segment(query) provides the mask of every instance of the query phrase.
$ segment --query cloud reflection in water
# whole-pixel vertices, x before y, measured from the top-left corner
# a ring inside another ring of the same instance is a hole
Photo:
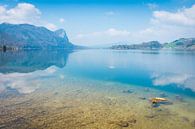
[[[40,83],[42,78],[50,77],[56,72],[58,68],[54,66],[52,66],[44,70],[38,70],[34,72],[28,73],[15,73],[1,74],[0,72],[0,94],[8,88],[16,89],[19,93],[24,94],[28,94],[33,92],[37,89],[38,89],[41,83]]]
[[[177,85],[179,87],[184,88],[188,88],[192,90],[193,91],[195,91],[195,77],[191,75],[187,74],[160,74],[154,73],[151,77],[153,81],[153,85],[158,86],[165,86],[173,84]]]

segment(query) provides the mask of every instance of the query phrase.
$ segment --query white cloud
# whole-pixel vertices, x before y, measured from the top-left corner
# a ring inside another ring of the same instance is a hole
[[[195,26],[195,5],[194,5],[190,8],[185,8],[174,13],[166,11],[154,11],[153,15],[154,17],[153,21],[161,23],[170,24],[184,26],[182,25],[187,26],[185,25],[190,26]]]
[[[64,23],[66,21],[62,18],[60,18],[59,21],[60,23]]]
[[[195,37],[195,5],[191,6],[193,7],[188,8],[184,8],[175,12],[161,11],[155,11],[153,12],[153,16],[151,19],[151,26],[147,28],[136,32],[132,35],[132,39],[134,39],[138,41],[157,40],[161,41],[162,42],[169,42],[179,38],[186,38]]]
[[[44,25],[40,24],[40,25],[45,27],[49,29],[50,30],[55,31],[53,30],[57,30],[57,26],[55,24],[51,23],[45,23]],[[38,23],[38,25],[39,25],[39,24]]]
[[[35,7],[34,5],[25,3],[19,3],[16,7],[9,9],[8,9],[4,6],[0,6],[0,22],[18,23],[27,23],[25,22],[29,23],[29,22],[31,23],[35,21],[40,19],[41,12],[36,8]]]
[[[44,26],[51,30],[54,30],[58,28],[53,24],[48,22],[41,19],[41,11],[32,4],[26,3],[18,3],[17,6],[14,7],[9,9],[5,6],[0,6],[0,23],[7,22],[7,23],[18,24],[26,23],[40,26]]]

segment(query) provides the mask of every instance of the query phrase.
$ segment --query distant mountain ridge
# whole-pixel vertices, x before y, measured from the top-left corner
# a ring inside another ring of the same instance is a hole
[[[164,45],[164,49],[168,49],[183,50],[195,50],[195,38],[181,38],[179,39],[174,41],[170,43],[165,43]]]
[[[38,49],[65,48],[73,48],[74,46],[74,45],[70,43],[67,36],[65,31],[62,29],[55,31],[51,31],[43,27],[38,27],[33,25],[27,24],[13,24],[3,23],[1,24],[0,25],[0,45],[4,45],[12,47],[16,47],[24,49]]]
[[[15,24],[4,23],[0,24],[0,50],[3,50],[5,45],[7,47],[5,48],[18,49],[60,49],[85,48],[87,47],[77,46],[73,45],[69,40],[66,34],[65,30],[61,29],[55,31],[51,31],[44,27],[38,27],[33,25],[27,24]],[[115,49],[145,49],[156,50],[161,49],[182,50],[195,50],[195,38],[180,38],[180,39],[173,41],[173,42],[161,44],[160,42],[156,41],[144,42],[140,44],[137,44],[127,45],[127,43],[121,43],[115,44],[108,48]]]
[[[160,42],[156,41],[154,41],[144,42],[140,44],[124,45],[120,44],[122,45],[114,45],[109,48],[119,50],[138,49],[142,49],[153,50],[165,49],[176,50],[195,50],[195,38],[180,38],[180,39],[173,41],[173,42],[161,44]]]
[[[148,42],[144,42],[140,44],[125,45],[115,45],[110,48],[112,49],[161,49],[163,47],[162,44],[161,44],[157,41],[152,41]]]

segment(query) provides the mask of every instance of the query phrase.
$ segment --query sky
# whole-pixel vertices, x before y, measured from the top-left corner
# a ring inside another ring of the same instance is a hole
[[[155,40],[157,40],[163,43],[172,41],[181,38],[188,38],[195,37],[195,0],[0,0],[0,23],[5,22],[15,24],[21,24],[26,23],[38,26],[43,26],[53,31],[61,28],[65,30],[71,42],[78,45],[91,46],[101,46],[101,45],[117,43],[133,44]]]

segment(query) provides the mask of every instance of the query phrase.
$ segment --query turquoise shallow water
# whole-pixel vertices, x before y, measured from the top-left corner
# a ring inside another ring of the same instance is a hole
[[[175,51],[127,51],[99,50],[91,49],[93,50],[63,51],[25,51],[0,53],[0,119],[0,127],[5,128],[44,128],[48,127],[53,128],[120,128],[126,125],[128,128],[146,128],[157,129],[161,124],[161,128],[178,128],[195,128],[195,53],[191,52]],[[153,97],[164,97],[168,99],[170,103],[163,104],[155,108],[153,108],[148,100]]]
[[[95,80],[112,82],[116,82],[133,85],[141,86],[147,88],[159,89],[159,90],[187,96],[195,97],[195,53],[191,52],[177,51],[143,51],[139,50],[135,51],[124,51],[102,50],[83,50],[79,51],[66,51],[68,52],[60,51],[29,51],[13,52],[1,53],[0,58],[0,66],[1,84],[8,83],[4,76],[8,76],[12,73],[17,74],[22,73],[24,77],[26,73],[27,75],[40,70],[44,70],[48,68],[53,67],[59,68],[58,72],[64,75],[68,75],[80,78],[85,78]],[[10,88],[8,84],[2,87],[1,85],[1,89],[6,88]],[[13,78],[18,78],[17,76]]]
[[[194,68],[195,60],[195,54],[193,53],[178,52],[164,51],[159,52],[143,51],[120,51],[98,50],[88,50],[90,51],[85,51],[73,53],[70,58],[65,69],[69,73],[67,74],[72,74],[76,76],[85,77],[94,79],[111,81],[118,82],[135,85],[138,85],[160,89],[166,91],[189,95],[194,97],[195,86],[194,88],[195,80],[195,66]]]

